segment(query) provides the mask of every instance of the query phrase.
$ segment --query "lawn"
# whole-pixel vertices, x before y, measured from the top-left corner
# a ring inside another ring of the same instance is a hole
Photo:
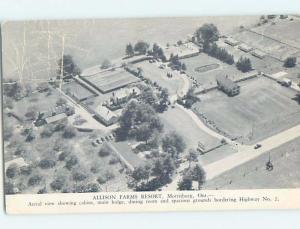
[[[251,47],[258,49],[272,56],[281,60],[283,60],[292,55],[300,51],[298,49],[270,38],[254,32],[249,30],[245,30],[245,31],[240,32],[233,35],[233,38],[250,46]]]
[[[269,153],[265,153],[257,158],[228,171],[209,181],[204,185],[203,189],[267,189],[290,188],[300,188],[300,171],[299,167],[300,159],[299,149],[300,145],[300,138],[296,139],[270,151],[271,162],[275,168],[271,171],[267,171],[265,164],[269,159]]]
[[[172,71],[168,68],[164,69],[159,68],[159,64],[155,63],[150,63],[146,61],[135,64],[136,67],[141,67],[144,73],[144,77],[149,79],[153,81],[153,82],[157,82],[157,84],[164,88],[167,88],[170,94],[172,95],[177,94],[184,84],[184,80],[177,74],[173,74],[173,75],[172,79],[167,77],[167,73]]]
[[[279,84],[266,78],[260,77],[239,83],[241,87],[241,93],[234,97],[229,97],[222,92],[217,90],[213,91],[201,96],[201,101],[193,106],[197,113],[202,113],[218,127],[222,131],[228,134],[232,137],[240,137],[239,140],[245,143],[253,143],[291,127],[300,123],[300,105],[294,100],[295,92],[288,88],[280,86]]]
[[[205,88],[216,85],[216,76],[221,75],[227,75],[231,78],[234,78],[234,76],[238,76],[243,75],[243,73],[236,69],[235,65],[228,65],[213,57],[211,57],[204,53],[199,54],[201,55],[181,60],[186,64],[187,68],[186,73],[190,76],[195,78],[197,81],[199,83]]]
[[[196,125],[194,120],[187,114],[181,109],[177,107],[171,108],[159,115],[164,125],[165,133],[175,131],[183,137],[187,145],[187,149],[196,149],[199,142],[204,145],[206,149],[210,149],[220,145],[220,140],[210,135],[202,130]],[[212,152],[206,153],[211,154]],[[223,147],[220,149],[224,149]],[[208,161],[211,159],[207,159]]]
[[[126,71],[123,69],[118,69],[116,70],[97,73],[97,74],[92,76],[86,77],[84,78],[88,81],[95,87],[99,89],[102,93],[106,93],[111,91],[125,86],[132,83],[140,81],[139,80],[139,79],[130,73]]]
[[[78,83],[75,81],[71,81],[73,82],[63,84],[62,89],[66,93],[76,97],[78,100],[82,100],[86,99],[95,95],[93,92],[86,88],[82,86]]]

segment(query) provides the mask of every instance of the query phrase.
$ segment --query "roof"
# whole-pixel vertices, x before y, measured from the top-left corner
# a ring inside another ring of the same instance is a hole
[[[229,78],[222,75],[216,77],[217,82],[228,89],[233,89],[238,86],[235,82],[230,79]]]
[[[242,44],[238,46],[238,48],[244,51],[248,52],[252,50],[253,48],[245,44]]]
[[[45,118],[46,123],[52,123],[63,119],[67,117],[68,116],[64,113],[62,113],[49,117]]]
[[[259,57],[264,57],[266,54],[263,52],[257,49],[254,50],[250,53],[253,55],[255,55]]]
[[[237,45],[239,42],[236,40],[230,37],[226,39],[225,42],[226,43],[233,45]]]
[[[136,94],[140,94],[140,89],[136,87],[131,87],[133,88],[128,88],[117,90],[119,91],[114,92],[114,97],[120,99],[125,98],[129,96],[135,92]]]
[[[113,118],[117,118],[118,117],[114,112],[110,110],[106,107],[101,105],[99,105],[96,109],[97,114],[102,117],[105,121],[109,121]]]
[[[12,160],[5,162],[5,168],[8,168],[10,165],[15,164],[19,167],[25,166],[29,165],[25,162],[24,158],[20,157],[18,158],[16,158]]]

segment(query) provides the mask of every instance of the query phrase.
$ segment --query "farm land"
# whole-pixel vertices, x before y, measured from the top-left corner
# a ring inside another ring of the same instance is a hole
[[[287,57],[296,56],[300,53],[297,37],[298,17],[290,17],[287,19],[270,19],[264,24],[235,26],[231,33],[219,34],[215,44],[233,57],[234,63],[230,64],[204,50],[204,42],[197,38],[180,40],[168,49],[179,51],[167,60],[162,54],[165,50],[158,45],[159,51],[146,42],[140,41],[133,45],[129,42],[126,47],[126,56],[117,58],[106,62],[107,66],[91,61],[90,65],[98,64],[82,71],[81,75],[70,72],[60,77],[52,73],[46,91],[33,90],[17,99],[9,93],[5,92],[4,129],[6,173],[6,194],[23,193],[134,191],[209,189],[274,188],[299,187],[299,172],[296,166],[300,159],[298,152],[300,125],[300,107],[297,99],[300,68],[296,64],[292,67],[283,66]],[[260,58],[241,50],[236,46],[225,43],[226,37],[232,37],[240,43],[264,52],[265,56]],[[238,86],[240,92],[232,97],[221,89],[216,79],[221,76],[230,80],[231,85]],[[45,118],[41,113],[56,108],[75,108],[73,113],[54,113]],[[26,79],[20,89],[13,89],[17,81],[7,81],[4,76],[6,89],[23,91],[30,80]],[[244,72],[236,66],[242,57],[250,59],[251,67]],[[199,186],[182,186],[184,179],[197,176],[202,178],[197,180]],[[191,56],[181,56],[186,46],[191,44],[199,46]],[[278,81],[286,78],[291,81],[291,86],[281,86]],[[76,65],[77,59],[69,55],[62,57]],[[266,170],[265,163],[269,160],[272,164],[273,171]],[[279,143],[270,144],[278,138],[282,139]],[[40,125],[36,125],[40,119],[45,122]]]

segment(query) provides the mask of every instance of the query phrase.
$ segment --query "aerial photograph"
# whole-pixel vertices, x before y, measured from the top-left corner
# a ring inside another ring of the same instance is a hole
[[[30,194],[108,192],[262,189],[283,189],[300,188],[300,15],[258,15],[251,16],[177,17],[155,18],[128,18],[24,21],[8,21],[1,24],[2,48],[2,109],[4,164],[4,194]]]

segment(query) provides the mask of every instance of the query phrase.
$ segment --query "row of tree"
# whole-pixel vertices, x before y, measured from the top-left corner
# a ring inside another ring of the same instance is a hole
[[[137,43],[133,45],[130,43],[126,45],[125,54],[130,57],[135,55],[135,53],[142,54],[146,54],[150,46],[147,42],[143,41],[138,41]]]
[[[233,55],[229,53],[226,49],[218,47],[216,43],[212,43],[212,44],[207,46],[204,50],[207,54],[216,58],[226,63],[231,65],[234,64],[234,59]]]

